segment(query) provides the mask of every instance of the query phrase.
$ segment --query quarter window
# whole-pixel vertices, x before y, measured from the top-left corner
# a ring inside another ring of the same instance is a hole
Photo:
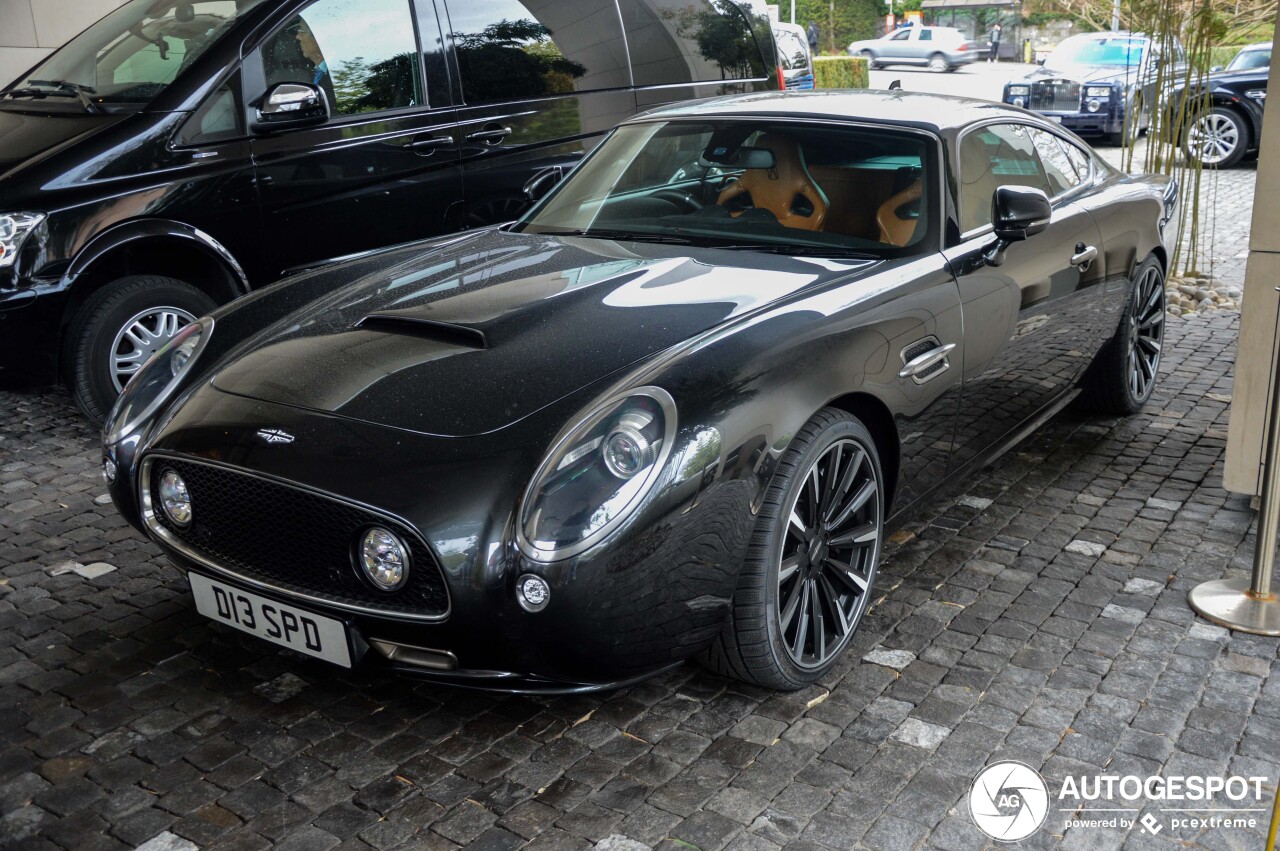
[[[1052,133],[1032,128],[1030,134],[1043,166],[1050,186],[1049,196],[1054,196],[1064,193],[1079,185],[1087,174],[1086,170],[1083,175],[1073,163],[1065,149],[1069,146]]]
[[[932,30],[926,29],[920,30],[919,39],[921,41],[932,41]]]
[[[284,82],[300,82],[319,86],[327,94],[333,115],[348,115],[422,105],[420,63],[408,0],[321,0],[305,8],[268,41],[261,50],[268,85]]]

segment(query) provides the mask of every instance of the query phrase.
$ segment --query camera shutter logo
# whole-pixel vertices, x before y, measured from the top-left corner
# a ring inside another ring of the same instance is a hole
[[[1037,771],[1022,763],[1014,761],[1000,761],[982,770],[975,778],[969,796],[970,813],[975,823],[982,831],[995,840],[1009,842],[1021,840],[1035,833],[1044,823],[1049,807],[1049,793],[1044,779]]]

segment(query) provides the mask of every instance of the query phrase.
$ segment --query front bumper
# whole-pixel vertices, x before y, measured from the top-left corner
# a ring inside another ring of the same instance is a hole
[[[67,294],[58,288],[43,288],[12,277],[0,280],[0,386],[8,388],[28,388],[56,383],[61,322],[66,306]],[[0,271],[12,275],[12,269]]]
[[[551,693],[613,688],[667,669],[698,652],[718,634],[732,597],[753,520],[746,483],[731,481],[655,487],[653,498],[611,539],[575,558],[544,565],[527,560],[513,543],[513,516],[523,488],[565,416],[548,410],[520,424],[521,433],[456,439],[425,436],[219,393],[206,387],[183,405],[157,436],[129,437],[107,451],[119,470],[110,492],[121,512],[157,542],[177,566],[307,610],[345,621],[366,645],[393,644],[448,653],[458,660],[451,670],[418,666],[366,652],[365,662],[430,680],[486,689]],[[448,615],[431,620],[403,611],[358,610],[278,582],[273,588],[211,555],[214,548],[178,546],[144,522],[139,503],[139,460],[166,455],[248,471],[400,518],[427,543],[448,587]],[[540,612],[526,612],[517,601],[514,584],[525,572],[543,576],[551,589],[549,605]],[[269,444],[256,436],[265,426],[289,433],[294,442]]]

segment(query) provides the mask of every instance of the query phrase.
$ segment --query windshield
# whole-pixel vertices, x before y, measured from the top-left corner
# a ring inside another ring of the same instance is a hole
[[[1145,39],[1122,36],[1101,38],[1084,36],[1075,36],[1065,40],[1053,51],[1045,62],[1045,66],[1050,68],[1070,64],[1125,66],[1136,66],[1140,64],[1146,43]]]
[[[925,139],[918,135],[837,125],[737,119],[640,123],[619,128],[548,197],[514,227],[515,231],[690,244],[799,254],[896,256],[914,252],[926,245],[930,224],[929,203],[936,182]]]
[[[144,105],[160,94],[173,80],[231,26],[239,18],[263,0],[197,0],[193,2],[170,2],[166,0],[132,0],[77,36],[25,77],[8,88],[25,97],[44,98],[86,94],[94,105]]]
[[[1251,70],[1269,67],[1271,49],[1244,50],[1237,54],[1228,65],[1226,70],[1232,71]]]

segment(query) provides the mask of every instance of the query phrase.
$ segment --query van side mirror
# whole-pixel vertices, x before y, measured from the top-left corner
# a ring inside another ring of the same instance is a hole
[[[1215,65],[1208,70],[1212,73],[1215,73],[1224,70],[1224,66],[1220,65]]]
[[[539,171],[525,183],[522,190],[524,195],[531,203],[539,200],[563,179],[566,169],[560,165],[553,165]]]
[[[1008,246],[1014,242],[1024,240],[1045,230],[1050,223],[1052,210],[1048,197],[1043,191],[1031,187],[1015,186],[999,186],[993,194],[991,219],[997,242],[985,252],[983,258],[988,265],[999,266],[1004,262],[1004,253]]]
[[[273,85],[255,105],[256,117],[252,128],[255,132],[264,133],[324,123],[331,116],[325,92],[316,85],[284,82]]]

